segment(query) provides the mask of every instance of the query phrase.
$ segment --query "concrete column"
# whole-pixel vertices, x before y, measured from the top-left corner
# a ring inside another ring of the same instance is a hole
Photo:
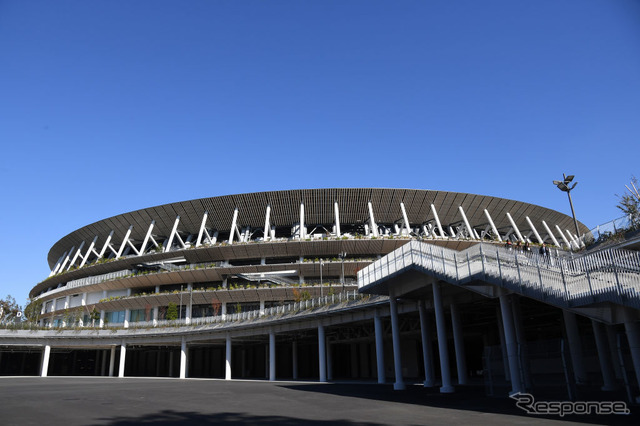
[[[376,349],[377,372],[378,384],[384,384],[386,380],[385,373],[384,350],[383,333],[382,320],[377,311],[376,310],[374,320],[375,339]]]
[[[327,382],[326,364],[326,342],[324,326],[322,324],[318,324],[318,348],[319,364],[319,382]]]
[[[126,328],[130,327],[129,326],[130,316],[130,309],[125,309],[125,314],[123,327]]]
[[[296,380],[298,379],[298,366],[297,341],[293,339],[292,346],[292,369],[293,379]]]
[[[231,370],[232,349],[232,345],[231,338],[230,334],[227,334],[226,339],[226,345],[225,368],[225,380],[231,380],[232,375]]]
[[[629,345],[634,368],[637,382],[640,386],[640,328],[637,322],[633,320],[633,316],[627,311],[624,325]],[[636,397],[636,402],[640,402],[640,397]]]
[[[105,312],[106,311],[102,310],[100,312],[99,324],[99,328],[103,328],[104,327],[105,317]]]
[[[115,361],[116,351],[116,347],[112,346],[110,350],[109,365],[109,377],[113,377],[114,373]]]
[[[605,324],[605,329],[607,337],[609,349],[610,349],[613,368],[615,375],[616,379],[621,380],[623,376],[621,368],[619,361],[619,351],[617,346],[617,342],[615,329],[613,325]]]
[[[156,305],[153,309],[153,313],[152,322],[153,326],[157,326],[158,322],[159,311],[159,307],[157,306]]]
[[[504,373],[506,381],[510,382],[511,380],[508,359],[507,351],[506,346],[506,342],[503,325],[502,315],[499,307],[496,311],[497,320],[498,324],[498,333],[500,341],[500,346],[503,363]]]
[[[424,387],[431,387],[435,386],[433,360],[433,350],[431,338],[431,333],[429,320],[424,301],[418,301],[418,307],[420,319],[423,360],[425,375]]]
[[[260,316],[263,316],[265,313],[265,300],[260,300],[259,313]]]
[[[446,325],[444,311],[441,294],[440,284],[436,282],[432,284],[434,300],[433,298],[435,312],[437,333],[441,372],[442,381],[442,385],[440,389],[440,393],[451,393],[455,391],[455,389],[451,382],[449,362],[448,347]]]
[[[106,367],[107,355],[108,351],[106,349],[101,351],[101,357],[102,355],[101,364],[101,376],[105,376],[106,374]]]
[[[41,373],[41,377],[47,377],[48,373],[48,369],[50,357],[51,346],[47,343],[44,348],[42,358]]]
[[[604,331],[603,324],[591,319],[600,365],[603,381],[602,391],[611,391],[616,389],[615,376],[612,366],[610,352],[607,347],[607,339]]]
[[[516,338],[512,312],[510,296],[504,294],[500,296],[500,303],[507,350],[512,387],[512,390],[510,394],[514,394],[525,391],[521,380],[519,363],[517,342]]]
[[[125,370],[126,350],[126,345],[125,341],[122,341],[121,346],[120,356],[119,369],[118,377],[123,378],[124,376]]]
[[[187,345],[186,340],[183,336],[181,343],[180,369],[180,378],[183,379],[187,377]]]
[[[227,306],[226,302],[222,302],[221,307],[221,316],[224,321],[226,318],[226,304]]]
[[[452,325],[453,331],[456,360],[458,380],[458,384],[462,385],[466,385],[468,381],[466,359],[464,345],[464,340],[458,307],[452,303],[450,307],[451,311]]]
[[[563,315],[571,360],[574,371],[575,380],[576,384],[583,384],[587,383],[587,377],[583,362],[583,355],[582,344],[575,313],[563,310]]]
[[[276,381],[276,344],[275,333],[272,331],[270,331],[269,336],[269,381]]]
[[[512,299],[512,313],[514,321],[514,325],[517,341],[520,348],[520,353],[521,365],[524,381],[524,385],[525,389],[531,389],[533,386],[528,365],[529,360],[528,353],[528,348],[524,331],[520,302],[520,296],[518,296],[514,299]]]
[[[389,298],[390,304],[392,332],[392,337],[394,360],[395,379],[394,388],[396,390],[401,390],[405,389],[405,385],[403,381],[402,374],[401,352],[400,343],[400,335],[399,322],[397,308],[397,300],[394,296]]]

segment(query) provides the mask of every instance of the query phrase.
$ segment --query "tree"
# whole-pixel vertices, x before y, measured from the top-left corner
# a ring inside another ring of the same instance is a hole
[[[30,298],[27,300],[27,304],[24,310],[24,315],[28,321],[33,322],[37,322],[38,319],[41,312],[43,303],[41,299],[34,299]]]
[[[176,304],[172,302],[168,304],[166,315],[166,319],[172,321],[178,319],[178,308]]]
[[[640,187],[638,180],[635,176],[632,176],[630,185],[625,185],[627,191],[621,195],[616,194],[620,201],[616,207],[629,216],[633,225],[637,225],[640,221],[640,192],[637,187]]]
[[[7,295],[5,298],[0,300],[0,322],[10,321],[14,320],[22,315],[21,308],[16,301],[11,295]]]

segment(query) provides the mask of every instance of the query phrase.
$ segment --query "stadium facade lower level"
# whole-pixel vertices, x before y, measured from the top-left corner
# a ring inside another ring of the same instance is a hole
[[[0,374],[149,376],[288,379],[393,381],[397,390],[414,380],[450,393],[459,385],[483,384],[489,393],[497,394],[547,388],[575,394],[585,388],[602,387],[606,392],[627,389],[630,401],[639,394],[640,336],[638,328],[640,265],[636,252],[617,250],[572,254],[580,245],[571,217],[537,205],[494,197],[450,192],[401,189],[313,189],[230,195],[169,204],[122,214],[82,227],[59,240],[49,251],[50,276],[32,289],[30,295],[41,309],[37,328],[29,330],[0,330]]]

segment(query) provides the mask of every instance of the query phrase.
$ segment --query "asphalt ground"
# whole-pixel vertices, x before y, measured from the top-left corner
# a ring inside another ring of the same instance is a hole
[[[544,417],[528,414],[516,407],[513,399],[485,397],[481,389],[463,388],[452,394],[441,394],[435,389],[426,389],[420,386],[410,386],[404,391],[394,391],[391,385],[363,384],[325,384],[308,382],[228,381],[220,380],[81,377],[0,377],[0,425],[128,425],[144,423],[165,425],[184,424],[214,424],[335,425],[410,425],[455,424],[509,425],[526,424],[640,424],[640,407],[632,406],[630,415],[550,416]]]

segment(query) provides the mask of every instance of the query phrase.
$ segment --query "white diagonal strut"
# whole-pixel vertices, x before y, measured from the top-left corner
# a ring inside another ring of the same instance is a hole
[[[122,242],[121,245],[116,254],[116,259],[120,258],[124,250],[129,241],[129,238],[132,231],[133,226],[131,225],[128,229]]]
[[[67,271],[73,266],[74,266],[76,261],[80,254],[83,247],[84,247],[85,241],[83,240],[80,245],[78,249],[74,255],[68,267],[67,266]]]
[[[368,206],[370,217],[370,224],[372,232],[374,237],[379,237],[378,230],[375,220],[371,201],[368,202]]]
[[[334,203],[335,220],[336,230],[336,236],[339,237],[341,236],[340,224],[339,215],[339,208],[337,200],[335,200]]]
[[[96,235],[93,240],[86,252],[81,263],[80,262],[79,268],[82,268],[85,264],[89,257],[92,251],[96,252],[93,249],[98,238],[98,235]]]
[[[60,268],[60,271],[64,270],[65,267],[67,263],[70,260],[71,252],[72,254],[76,246],[72,246],[64,260]]]
[[[528,216],[525,216],[526,220],[529,225],[534,233],[539,243],[543,244],[543,241],[539,234],[537,230],[534,226],[532,222]]]
[[[110,243],[114,233],[114,230],[111,230],[101,250],[97,255],[97,259],[99,259],[103,257],[105,252],[106,252],[107,247],[110,247],[111,247],[111,250],[115,252],[112,247],[110,245]]]
[[[464,211],[461,205],[460,204],[459,209],[460,213],[462,217],[466,227],[469,233],[470,238],[472,239],[477,238],[474,234],[474,230],[472,229]]]
[[[434,204],[431,204],[431,209],[437,224],[440,235],[443,238],[445,238],[445,234],[435,207]]]
[[[238,214],[238,210],[237,206],[234,210],[230,234],[228,242],[229,245],[232,245],[233,243],[234,236],[237,231],[237,225],[236,227]]]
[[[400,205],[402,213],[406,231],[407,235],[410,235],[411,231],[408,218],[405,207],[403,202],[401,202]]]
[[[266,209],[265,217],[264,230],[263,232],[264,236],[264,241],[269,241],[270,233],[270,213],[271,209],[270,204],[267,204]]]
[[[196,247],[199,247],[201,244],[203,234],[205,231],[206,223],[208,216],[208,212],[206,211],[205,210],[201,224],[196,242]]]
[[[173,242],[173,240],[176,234],[178,225],[180,220],[180,216],[178,215],[175,220],[174,223],[173,227],[168,240],[168,241],[166,248],[165,246],[163,252],[167,252],[171,249]]]
[[[300,213],[299,232],[299,236],[300,240],[304,240],[306,232],[304,220],[304,203],[301,202],[300,207]]]
[[[484,209],[485,216],[486,216],[488,220],[495,235],[497,236],[498,240],[498,241],[502,242],[502,239],[487,209]]]
[[[555,246],[560,247],[560,245],[549,227],[543,219],[542,223],[548,234],[552,240]]]
[[[62,260],[66,257],[67,253],[68,252],[64,252],[64,254],[59,258],[51,272],[49,276],[52,276],[56,274],[62,263]]]
[[[566,237],[557,224],[555,226],[558,232],[565,243],[567,248],[571,249],[571,245],[569,242],[566,238]]]
[[[508,219],[515,231],[517,236],[518,236],[519,240],[524,242],[524,238],[523,237],[509,212],[507,212],[506,215]]]

